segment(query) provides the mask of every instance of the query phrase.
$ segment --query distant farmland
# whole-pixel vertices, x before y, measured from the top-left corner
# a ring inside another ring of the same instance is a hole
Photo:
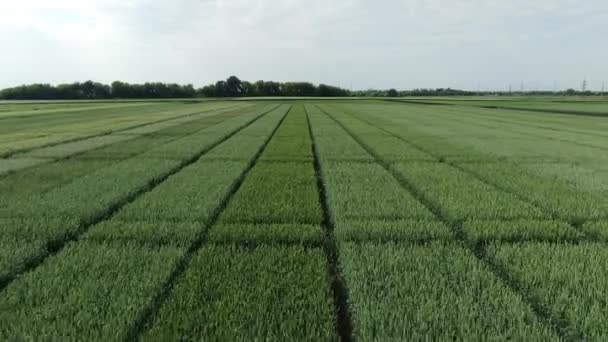
[[[227,340],[325,341],[376,340],[607,340],[608,328],[608,101],[565,101],[561,99],[475,100],[450,99],[274,100],[215,101],[0,103],[0,340]]]

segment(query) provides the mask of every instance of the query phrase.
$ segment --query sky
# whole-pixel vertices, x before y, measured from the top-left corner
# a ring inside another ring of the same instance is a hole
[[[0,2],[0,88],[32,83],[62,83],[91,80],[107,83],[117,80],[135,83],[150,81],[173,82],[200,86],[235,75],[244,80],[306,81],[336,85],[351,89],[388,88],[406,89],[448,87],[473,90],[519,90],[523,86],[525,90],[580,88],[585,77],[589,89],[601,89],[603,80],[608,82],[608,0],[399,0],[140,0],[7,0]]]

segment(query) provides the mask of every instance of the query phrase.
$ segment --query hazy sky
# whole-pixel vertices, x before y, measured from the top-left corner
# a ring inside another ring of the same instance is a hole
[[[580,88],[585,75],[590,89],[599,89],[608,74],[608,0],[369,0],[101,0],[1,0],[0,5],[0,88],[33,82],[60,83],[91,79],[107,83],[117,79],[131,82],[156,81],[190,83],[199,86],[234,74],[245,80],[307,81],[328,83],[354,89],[385,88],[451,87],[469,89],[505,89],[511,84],[514,90],[520,88],[523,79],[526,89]]]

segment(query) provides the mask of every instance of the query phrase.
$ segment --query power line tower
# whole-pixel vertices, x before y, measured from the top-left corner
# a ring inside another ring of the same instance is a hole
[[[582,83],[582,91],[583,93],[586,92],[587,88],[587,82],[586,77],[585,77]]]
[[[604,94],[605,90],[605,82],[602,82],[601,93],[602,96],[606,95]]]

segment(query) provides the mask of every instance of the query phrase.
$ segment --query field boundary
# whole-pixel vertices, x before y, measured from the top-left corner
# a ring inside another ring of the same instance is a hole
[[[311,147],[313,156],[313,163],[319,200],[322,213],[322,220],[321,225],[324,232],[324,239],[323,248],[327,261],[327,270],[334,299],[334,304],[336,312],[336,326],[340,341],[345,342],[353,341],[353,330],[352,315],[349,309],[349,293],[345,278],[340,271],[340,266],[339,253],[334,234],[335,223],[330,210],[327,197],[327,193],[317,146],[309,116],[308,110],[304,106],[311,143]]]
[[[200,233],[189,246],[184,254],[177,262],[173,270],[160,289],[153,298],[132,323],[128,331],[125,341],[131,341],[138,340],[139,336],[147,330],[153,325],[155,317],[158,311],[170,296],[171,292],[179,279],[187,269],[193,257],[203,246],[207,240],[208,233],[217,222],[221,214],[226,208],[247,177],[249,173],[258,162],[260,157],[291,110],[291,106],[286,112],[268,137],[256,153],[251,159],[243,171],[239,176],[231,185],[210,217],[206,221],[203,228]]]
[[[438,204],[427,196],[413,183],[407,180],[386,161],[376,154],[372,149],[347,127],[340,121],[327,112],[323,108],[318,107],[321,111],[331,119],[347,133],[381,165],[400,185],[403,189],[412,195],[415,199],[421,203],[442,223],[449,227],[456,242],[460,244],[467,250],[489,270],[505,287],[509,289],[521,299],[531,310],[540,322],[563,339],[569,340],[582,334],[576,332],[571,323],[553,316],[550,310],[542,302],[539,298],[528,292],[522,284],[512,277],[496,263],[492,259],[486,257],[485,251],[470,243],[464,235],[462,228],[463,221],[453,221],[447,218],[441,211]]]
[[[187,160],[180,163],[170,170],[153,178],[145,185],[124,198],[118,201],[107,210],[82,223],[75,232],[68,235],[59,240],[47,241],[46,246],[46,253],[28,260],[16,270],[11,272],[0,280],[0,293],[22,274],[33,270],[44,263],[47,259],[59,253],[68,243],[76,241],[93,226],[109,219],[124,206],[134,201],[141,196],[157,187],[170,177],[176,174],[186,167],[196,162],[203,156],[217,146],[226,141],[267,114],[267,112],[259,115],[245,123],[222,138],[211,144],[206,148]]]
[[[600,112],[592,112],[569,110],[561,110],[557,109],[553,110],[547,109],[523,108],[503,106],[473,106],[475,107],[487,109],[491,109],[510,110],[515,111],[520,110],[524,111],[554,114],[576,115],[581,116],[604,117],[608,117],[608,113]]]
[[[432,106],[450,106],[471,107],[487,109],[493,109],[517,111],[522,110],[520,111],[536,112],[550,114],[579,115],[577,116],[605,117],[608,117],[608,113],[604,112],[583,111],[556,109],[529,108],[523,107],[522,108],[516,107],[503,106],[481,105],[468,104],[450,103],[437,103],[425,101],[390,99],[382,99],[382,101],[399,103],[408,105],[411,104],[416,104]],[[477,100],[468,100],[472,102]],[[554,104],[557,101],[553,101]]]

